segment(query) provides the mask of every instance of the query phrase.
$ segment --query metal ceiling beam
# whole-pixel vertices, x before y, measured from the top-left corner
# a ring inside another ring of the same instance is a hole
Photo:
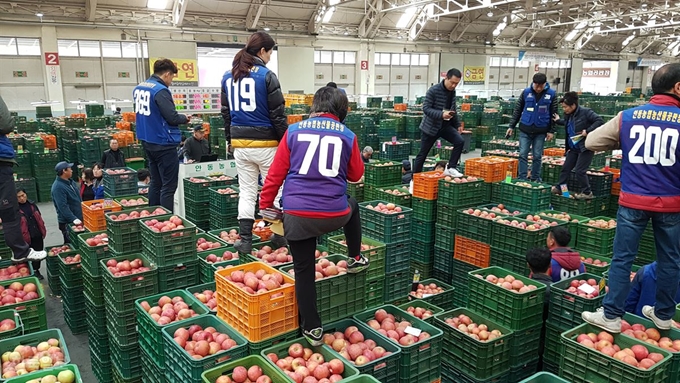
[[[542,31],[538,30],[530,30],[528,29],[520,36],[519,41],[519,45],[523,47],[529,45],[536,35],[540,32]]]
[[[581,50],[595,35],[595,34],[592,28],[587,29],[584,33],[575,40],[575,49],[577,50]]]
[[[374,0],[371,2],[367,3],[366,13],[359,25],[359,37],[364,38],[372,38],[374,37],[385,14],[382,12],[383,6],[383,0]]]
[[[86,0],[85,10],[86,12],[86,20],[91,22],[95,20],[96,16],[97,4],[97,0]]]
[[[252,0],[247,13],[246,18],[246,25],[247,29],[253,30],[257,29],[257,25],[261,15],[265,7],[265,0]]]
[[[184,18],[187,8],[189,0],[175,0],[173,6],[172,17],[173,25],[177,26],[181,26],[184,20]]]
[[[409,39],[413,41],[418,39],[418,38],[423,31],[429,19],[427,13],[427,7],[430,7],[432,5],[426,5],[417,11],[414,17],[406,28],[409,30]]]
[[[482,1],[476,0],[446,0],[445,6],[441,6],[436,2],[432,0],[426,0],[424,1],[414,2],[384,9],[380,12],[384,13],[396,11],[405,8],[417,5],[432,5],[433,10],[429,18],[434,18],[469,12],[474,10],[483,9],[519,2],[521,0],[486,0]]]
[[[461,41],[462,37],[471,25],[471,18],[469,13],[464,13],[451,31],[449,35],[449,42],[453,43]]]
[[[656,38],[652,37],[647,37],[638,44],[635,48],[635,50],[636,54],[640,55],[645,53],[651,46],[657,42]]]

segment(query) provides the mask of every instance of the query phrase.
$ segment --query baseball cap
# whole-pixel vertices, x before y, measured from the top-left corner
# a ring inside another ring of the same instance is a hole
[[[411,169],[411,164],[409,160],[403,160],[402,162],[402,166],[406,171],[410,171]]]
[[[65,161],[61,161],[63,162],[59,162],[55,167],[55,171],[58,173],[69,168],[71,168],[75,165],[73,163],[69,163]]]
[[[200,124],[196,124],[198,125],[194,125],[192,129],[194,132],[198,131],[202,131],[204,130],[202,125]]]

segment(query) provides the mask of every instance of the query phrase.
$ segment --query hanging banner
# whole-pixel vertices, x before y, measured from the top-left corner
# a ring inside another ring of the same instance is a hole
[[[524,61],[522,60],[533,61],[552,61],[557,60],[556,53],[545,52],[533,52],[520,50],[518,56],[518,61]]]
[[[464,66],[463,77],[463,81],[464,85],[484,85],[485,81],[485,74],[486,66]]]
[[[663,64],[663,61],[660,59],[639,58],[638,58],[637,61],[637,66],[658,66]]]
[[[187,59],[170,59],[174,62],[178,69],[178,73],[173,82],[173,86],[198,86],[198,71],[197,60]],[[153,73],[153,69],[154,63],[160,58],[150,58],[149,61],[150,69],[150,73]]]

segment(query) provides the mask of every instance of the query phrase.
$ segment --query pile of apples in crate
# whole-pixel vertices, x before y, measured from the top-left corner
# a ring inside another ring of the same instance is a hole
[[[171,216],[168,220],[164,221],[159,221],[154,219],[144,222],[145,225],[149,227],[152,231],[157,233],[162,232],[166,232],[174,230],[185,229],[182,219],[176,216]],[[173,236],[182,236],[184,233],[174,233]]]
[[[197,252],[200,252],[218,248],[224,245],[218,242],[211,242],[204,238],[199,238],[197,239],[196,248]]]
[[[194,297],[209,308],[210,310],[214,311],[217,306],[217,297],[214,291],[209,289],[207,289],[201,292],[197,292],[193,293]]]
[[[231,195],[230,198],[237,198],[239,197],[236,190],[232,189],[233,188],[225,187],[227,188],[219,189],[216,191],[218,192],[216,193],[225,195],[229,194]]]
[[[54,247],[49,250],[48,255],[49,256],[55,256],[63,252],[72,251],[72,249],[67,245],[61,245],[63,246]]]
[[[225,375],[218,377],[215,383],[272,383],[272,378],[264,374],[262,368],[256,365],[254,365],[249,368],[242,366],[238,366],[233,369],[231,377]]]
[[[569,293],[585,298],[590,299],[595,298],[599,296],[599,289],[598,284],[596,280],[591,278],[587,280],[584,279],[580,280],[572,280],[569,287],[565,290]],[[605,293],[608,292],[608,285],[605,288]],[[582,288],[583,285],[590,286],[587,288]]]
[[[128,214],[126,213],[121,213],[117,215],[110,215],[109,218],[114,221],[122,221],[126,220],[143,218],[148,217],[159,215],[167,214],[166,211],[159,207],[154,210],[155,211],[144,210],[137,212],[138,211],[133,211]]]
[[[540,216],[536,216],[538,219],[538,221],[533,221],[537,223],[530,224],[525,223],[527,222],[520,222],[516,220],[505,219],[503,218],[497,220],[498,223],[509,226],[515,227],[529,231],[534,231],[548,228],[552,226],[556,226],[558,224],[551,222],[538,218]],[[528,216],[533,219],[534,216]]]
[[[408,191],[404,191],[399,189],[383,189],[382,191],[388,194],[390,194],[396,196],[402,196],[409,195]]]
[[[158,301],[156,306],[151,306],[148,301],[142,301],[140,305],[149,315],[153,321],[162,326],[177,321],[188,319],[197,315],[194,310],[190,308],[188,304],[179,296],[174,297],[162,296]]]
[[[240,240],[240,236],[237,229],[232,229],[228,232],[224,231],[220,231],[219,238],[229,244],[234,244],[236,240]]]
[[[551,218],[565,221],[569,221],[575,223],[579,222],[578,221],[577,219],[572,219],[572,218],[569,214],[565,212],[557,213],[549,213],[545,212],[547,213],[541,213],[541,215]]]
[[[214,181],[230,181],[234,179],[235,178],[224,175],[210,175],[206,178],[209,178]]]
[[[237,259],[239,259],[239,256],[237,252],[232,252],[228,250],[221,254],[223,255],[218,257],[217,255],[213,254],[209,254],[206,258],[206,262],[211,263],[215,263],[232,260]]]
[[[143,199],[141,198],[136,198],[138,199],[121,199],[119,203],[121,206],[126,207],[131,207],[145,205],[148,203]]]
[[[535,285],[525,285],[523,281],[517,279],[512,275],[508,275],[504,277],[498,277],[492,274],[487,275],[485,279],[481,274],[475,274],[474,276],[480,279],[486,280],[486,281],[502,288],[508,290],[512,291],[516,293],[523,293],[538,289]]]
[[[476,324],[468,315],[461,314],[457,317],[449,318],[445,319],[445,323],[463,333],[477,340],[484,342],[491,341],[502,336],[501,331],[497,329],[489,330],[488,326],[484,324]]]
[[[145,272],[150,270],[150,267],[144,266],[144,262],[141,258],[136,258],[131,261],[127,260],[117,261],[113,259],[107,260],[106,265],[108,270],[113,276],[118,277],[141,273]]]
[[[384,203],[378,203],[376,206],[368,205],[365,207],[368,209],[376,211],[385,214],[396,214],[402,212],[402,208],[392,203],[382,204]]]
[[[13,351],[5,352],[2,356],[2,378],[6,379],[17,376],[26,374],[34,371],[47,369],[63,365],[65,357],[62,348],[61,350],[59,340],[53,338],[43,342],[40,342],[37,346],[21,345],[16,346]]]
[[[33,283],[29,283],[23,284],[19,282],[13,282],[6,288],[0,285],[0,302],[3,306],[10,305],[33,300],[39,298],[37,285]]]
[[[478,181],[478,178],[473,176],[469,176],[457,177],[446,176],[445,178],[444,176],[444,180],[448,182],[459,183],[463,183],[474,182]]]
[[[409,314],[423,320],[428,318],[434,316],[434,313],[430,310],[426,308],[414,306],[409,306],[406,310]]]
[[[67,264],[73,264],[80,263],[81,261],[81,255],[79,254],[74,255],[76,256],[66,256],[68,257],[64,258],[64,262]],[[1,273],[0,275],[0,280],[1,278]]]
[[[602,229],[606,229],[615,228],[616,226],[616,221],[613,219],[607,220],[599,219],[597,220],[589,220],[589,221],[585,223],[588,227],[589,226]]]
[[[284,282],[283,275],[277,272],[271,273],[267,273],[265,270],[261,269],[254,272],[245,272],[238,270],[232,272],[226,279],[231,282],[244,291],[249,294],[255,294],[264,293],[278,288],[284,286],[289,286],[291,283]]]
[[[193,359],[199,359],[225,351],[237,346],[237,342],[230,338],[228,334],[218,332],[215,328],[211,327],[203,328],[198,325],[192,325],[187,328],[178,328],[173,335],[174,341],[190,355]]]
[[[108,244],[108,237],[107,233],[99,233],[101,234],[96,234],[95,236],[88,238],[85,241],[87,245],[91,247],[95,247],[103,245]]]
[[[680,339],[673,340],[668,337],[662,337],[659,331],[655,328],[647,328],[641,324],[634,324],[632,325],[625,320],[621,320],[621,329],[622,333],[642,341],[653,345],[674,353],[680,352]]]
[[[426,285],[422,284],[418,284],[417,291],[412,291],[408,294],[417,298],[423,298],[424,296],[428,296],[437,294],[441,293],[445,291],[442,287],[436,286],[438,285],[434,283],[430,283]]]
[[[623,362],[641,369],[648,369],[657,363],[664,359],[664,355],[657,353],[650,353],[646,346],[637,344],[629,348],[622,348],[616,344],[613,335],[603,331],[598,334],[592,333],[578,335],[576,341],[582,345],[589,348],[594,349],[600,352]]]
[[[321,259],[316,263],[315,268],[315,280],[320,280],[329,277],[346,274],[347,272],[347,262],[343,260],[337,262],[337,264],[333,262],[326,259]],[[288,272],[291,276],[295,276],[294,269],[290,269]]]
[[[340,354],[345,359],[357,366],[361,366],[383,357],[392,354],[387,351],[383,347],[377,346],[376,342],[370,339],[366,339],[363,333],[355,326],[351,326],[346,328],[344,332],[338,331],[332,334],[325,334],[323,338],[324,343]]]
[[[136,174],[136,172],[131,170],[125,169],[105,169],[106,173],[110,175],[130,174]]]
[[[28,265],[24,263],[20,263],[22,264],[11,265],[7,267],[0,269],[0,281],[2,281],[30,276]]]
[[[283,247],[273,250],[271,246],[264,246],[259,250],[252,249],[252,255],[260,259],[265,263],[271,266],[276,266],[287,263],[292,262],[292,256],[289,252],[288,248]]]
[[[367,244],[362,243],[361,246],[361,251],[367,251],[372,249],[376,247],[375,246]],[[339,243],[342,245],[347,246],[347,243],[345,239],[343,239],[338,242]]]
[[[338,382],[343,379],[341,374],[344,372],[344,365],[342,361],[336,358],[326,361],[324,356],[319,353],[314,353],[312,349],[304,348],[302,344],[298,343],[294,343],[287,350],[288,355],[284,358],[280,358],[274,353],[267,354],[267,358],[278,366],[289,377],[295,382],[315,383],[322,382]]]
[[[378,309],[374,315],[374,319],[369,320],[367,323],[370,327],[376,330],[389,339],[398,344],[404,346],[408,346],[430,337],[430,333],[423,331],[418,337],[405,332],[407,328],[412,326],[411,322],[404,320],[398,322],[393,314],[389,314],[383,309]]]

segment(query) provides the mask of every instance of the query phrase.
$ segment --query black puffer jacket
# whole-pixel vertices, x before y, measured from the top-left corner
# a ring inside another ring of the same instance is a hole
[[[584,129],[588,133],[590,133],[605,123],[603,119],[597,114],[589,108],[578,106],[576,110],[571,115],[566,115],[564,119],[561,119],[556,122],[557,125],[562,125],[565,127],[566,137],[569,137],[568,126],[569,121],[573,119],[575,134],[580,134]],[[577,146],[582,153],[587,150],[585,146],[585,138],[577,142]],[[565,146],[568,150],[569,146],[568,141]]]
[[[264,141],[273,140],[280,141],[286,131],[288,126],[285,114],[285,102],[277,76],[270,70],[266,75],[265,80],[267,87],[267,94],[269,115],[273,128],[265,127],[232,126],[229,104],[227,96],[223,89],[221,93],[221,113],[224,119],[225,133],[227,143],[231,143],[231,139],[241,139],[257,141]],[[264,63],[259,57],[255,57],[255,65],[266,67]],[[256,144],[251,147],[258,147]]]
[[[445,88],[443,79],[439,84],[435,84],[427,91],[423,105],[423,118],[419,129],[429,136],[434,136],[444,127],[452,127],[457,129],[460,125],[457,113],[453,115],[453,118],[447,121],[443,120],[442,115],[444,110],[456,110],[456,97],[455,90],[449,91]],[[449,95],[451,98],[450,104],[447,105]]]

